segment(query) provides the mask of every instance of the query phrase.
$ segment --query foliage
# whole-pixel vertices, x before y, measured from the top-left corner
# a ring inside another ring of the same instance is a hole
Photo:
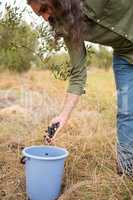
[[[98,50],[93,48],[93,53],[91,57],[90,64],[92,66],[98,68],[103,68],[101,69],[109,70],[112,65],[112,52],[107,49],[107,48],[103,46],[99,46],[99,49]]]
[[[70,65],[69,58],[68,54],[64,53],[57,53],[59,54],[55,53],[57,54],[51,56],[47,62],[45,66],[45,68],[50,69],[48,70],[52,71],[53,74],[56,79],[64,80],[68,80],[67,79],[69,76],[69,71]]]
[[[0,65],[7,69],[11,71],[15,71],[20,72],[26,71],[30,68],[31,64],[31,61],[35,60],[35,57],[34,52],[36,49],[37,44],[38,46],[38,42],[36,38],[36,32],[31,29],[31,27],[24,22],[22,20],[22,14],[18,12],[18,8],[17,7],[11,8],[10,6],[6,6],[6,11],[5,16],[1,19],[0,26],[0,44],[1,48],[0,51]]]
[[[18,7],[9,5],[10,6],[5,5],[6,12],[4,16],[0,21],[0,44],[1,48],[0,53],[0,63],[1,69],[8,69],[12,71],[23,72],[23,71],[27,71],[31,66],[31,65],[36,66],[45,65],[51,56],[51,55],[56,54],[56,52],[60,50],[64,43],[60,41],[58,44],[55,44],[54,36],[54,32],[51,30],[49,26],[43,23],[37,26],[35,29],[34,28],[23,21],[22,16],[26,8],[22,11],[20,12],[19,8]],[[42,63],[40,61],[41,59]]]
[[[50,57],[51,59],[51,55],[55,55],[64,45],[63,41],[61,40],[56,43],[55,40],[54,36],[54,32],[49,25],[47,25],[43,23],[42,23],[36,27],[37,35],[37,37],[39,41],[40,45],[39,44],[38,54],[40,58],[44,60],[44,53],[45,55],[45,62],[49,60]]]
[[[0,70],[7,69],[11,71],[15,71],[20,72],[27,71],[31,66],[40,67],[45,69],[47,68],[51,70],[55,77],[62,80],[66,80],[69,75],[68,71],[69,67],[69,59],[66,53],[62,58],[61,53],[59,57],[57,53],[63,48],[66,49],[63,40],[59,40],[56,44],[54,37],[54,31],[47,25],[43,22],[35,27],[31,26],[24,22],[22,16],[26,9],[26,8],[20,12],[19,8],[15,6],[8,5],[10,6],[5,5],[6,12],[4,16],[0,21],[0,48],[1,46],[0,53]],[[100,68],[109,69],[111,65],[112,60],[112,56],[110,52],[106,48],[102,46],[97,50],[91,46],[88,45],[86,46],[87,52],[86,66],[94,66]],[[55,61],[55,56],[56,58],[57,61]]]
[[[68,78],[70,74],[69,73],[69,67],[70,63],[66,61],[66,62],[59,65],[60,64],[57,65],[55,64],[51,66],[51,70],[53,73],[56,79],[64,80],[68,80],[66,79]]]

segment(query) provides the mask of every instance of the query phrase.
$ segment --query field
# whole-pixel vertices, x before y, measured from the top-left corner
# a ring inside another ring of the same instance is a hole
[[[62,193],[59,200],[133,200],[133,182],[126,177],[121,177],[116,174],[116,103],[116,97],[114,81],[112,71],[106,72],[102,70],[96,70],[94,69],[88,72],[88,77],[86,94],[81,97],[80,101],[71,116],[68,123],[58,135],[53,145],[55,145],[67,148],[70,154],[65,165],[65,174],[62,186]],[[40,71],[31,70],[27,74],[19,75],[10,74],[7,72],[0,74],[0,200],[26,200],[25,187],[24,167],[20,164],[21,150],[26,146],[39,144],[43,144],[43,139],[44,133],[51,119],[60,113],[61,108],[61,104],[63,100],[63,94],[65,94],[66,83],[55,79],[48,71]]]

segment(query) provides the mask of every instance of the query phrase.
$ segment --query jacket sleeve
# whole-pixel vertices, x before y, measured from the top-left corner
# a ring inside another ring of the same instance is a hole
[[[70,75],[68,85],[67,92],[70,93],[77,94],[75,95],[80,95],[85,94],[85,90],[84,89],[86,84],[87,76],[87,69],[85,64],[86,58],[86,49],[83,41],[81,44],[79,50],[76,48],[75,47],[68,39],[64,38],[65,43],[68,50],[68,51],[70,58],[71,67],[70,68]]]

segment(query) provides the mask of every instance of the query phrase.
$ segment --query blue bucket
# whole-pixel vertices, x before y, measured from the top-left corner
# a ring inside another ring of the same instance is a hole
[[[26,191],[29,199],[32,200],[55,200],[59,197],[61,189],[61,185],[64,172],[64,164],[65,160],[69,154],[67,150],[63,148],[52,146],[32,146],[24,149],[22,152],[25,157],[25,161],[26,181]]]

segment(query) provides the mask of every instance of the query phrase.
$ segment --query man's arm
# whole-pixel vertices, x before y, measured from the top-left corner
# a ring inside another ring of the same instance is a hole
[[[64,100],[62,109],[59,115],[52,120],[50,126],[51,124],[59,122],[60,124],[60,125],[56,132],[56,134],[59,132],[66,123],[68,120],[74,108],[78,102],[80,98],[81,95],[85,93],[84,88],[86,83],[87,75],[87,70],[85,65],[86,51],[83,41],[78,50],[73,44],[68,41],[70,40],[65,39],[66,46],[67,46],[70,57],[71,64],[70,73],[69,84],[68,82],[67,91]],[[55,134],[54,138],[56,136]]]
[[[62,115],[70,116],[71,112],[78,102],[78,99],[79,101],[81,95],[85,93],[85,87],[87,76],[87,70],[85,65],[86,51],[84,44],[84,42],[81,43],[79,49],[77,49],[73,43],[70,43],[70,41],[68,39],[64,38],[65,43],[68,49],[69,55],[70,55],[71,67],[71,71],[69,80],[67,88],[67,92],[65,98],[63,107],[62,111]]]
[[[66,92],[65,98],[63,104],[62,110],[60,116],[61,116],[66,119],[69,117],[74,107],[75,107],[79,100],[81,95],[85,93],[85,88],[87,76],[87,70],[85,65],[86,51],[84,44],[84,42],[81,43],[79,49],[77,49],[73,43],[72,44],[68,38],[64,38],[65,43],[68,49],[68,52],[70,56],[71,67],[70,68],[70,75]]]
[[[81,41],[79,49],[71,42],[70,41],[68,38],[64,38],[65,43],[67,47],[69,55],[70,55],[70,61],[71,65],[70,68],[70,75],[68,84],[67,88],[67,92],[70,93],[75,94],[80,96],[81,95],[85,93],[85,89],[87,77],[87,69],[85,64],[86,58],[86,49],[83,41],[82,43]]]
[[[80,96],[78,95],[72,94],[74,93],[66,93],[66,94],[65,98],[64,103],[61,114],[63,117],[64,115],[66,119],[68,119],[72,112],[72,111],[78,102],[80,98]]]

